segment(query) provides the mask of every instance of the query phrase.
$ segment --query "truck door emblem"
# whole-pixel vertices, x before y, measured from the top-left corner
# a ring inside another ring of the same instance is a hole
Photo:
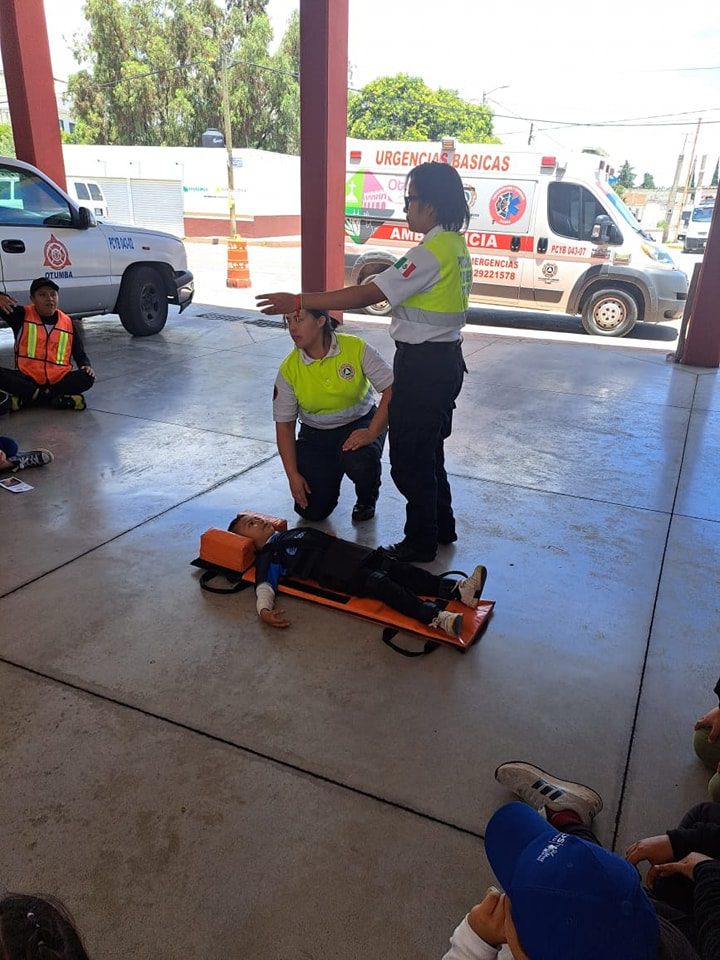
[[[44,266],[49,267],[53,270],[60,270],[72,264],[69,256],[69,252],[66,246],[52,234],[44,247]]]

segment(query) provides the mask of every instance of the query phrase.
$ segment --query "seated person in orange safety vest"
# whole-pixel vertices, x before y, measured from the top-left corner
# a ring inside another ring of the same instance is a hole
[[[83,393],[93,386],[95,375],[85,350],[81,333],[75,322],[58,308],[59,286],[51,279],[41,277],[32,281],[30,289],[31,306],[18,306],[12,297],[0,292],[0,309],[15,338],[15,355],[17,369],[0,368],[0,388],[11,395],[11,411],[16,411],[25,406],[44,405],[57,409],[85,410],[86,406]],[[79,369],[74,370],[72,364],[73,359]]]
[[[252,541],[257,553],[255,568],[257,612],[263,622],[278,628],[291,626],[283,611],[274,609],[275,593],[281,578],[288,576],[315,580],[323,587],[348,593],[354,596],[376,598],[401,613],[454,637],[461,633],[463,614],[444,610],[440,604],[420,598],[426,596],[450,600],[457,599],[470,608],[476,608],[485,582],[486,568],[479,564],[469,577],[457,580],[440,577],[411,564],[399,561],[383,551],[337,538],[314,528],[298,528],[279,533],[265,518],[249,513],[239,513],[229,526],[229,530]]]

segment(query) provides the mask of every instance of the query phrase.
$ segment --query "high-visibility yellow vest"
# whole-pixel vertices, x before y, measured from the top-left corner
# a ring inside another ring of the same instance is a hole
[[[442,231],[422,243],[422,247],[432,253],[439,263],[440,277],[431,289],[414,295],[403,301],[402,306],[406,319],[443,326],[455,326],[459,329],[465,324],[470,292],[472,283],[472,265],[466,244],[462,235],[454,231]]]
[[[294,349],[281,364],[280,373],[293,390],[298,401],[301,421],[320,430],[344,425],[366,414],[374,404],[371,386],[363,371],[362,363],[365,347],[364,341],[352,335],[335,334],[339,348],[338,355],[325,357],[309,364],[304,362],[299,349]]]

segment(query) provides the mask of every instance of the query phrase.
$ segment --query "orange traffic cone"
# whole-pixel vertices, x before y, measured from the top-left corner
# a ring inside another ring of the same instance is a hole
[[[251,286],[246,239],[236,236],[228,239],[227,268],[227,287],[236,288],[247,288]]]

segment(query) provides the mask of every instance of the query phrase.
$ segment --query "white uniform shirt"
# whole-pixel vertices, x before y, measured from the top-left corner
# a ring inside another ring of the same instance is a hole
[[[377,285],[393,308],[390,335],[396,341],[413,344],[425,342],[450,342],[462,339],[456,325],[442,326],[415,322],[407,318],[402,307],[403,302],[413,296],[431,289],[440,278],[440,268],[436,257],[421,244],[410,250],[392,266],[374,276],[372,282]],[[424,239],[428,240],[445,229],[439,224],[426,234]]]

